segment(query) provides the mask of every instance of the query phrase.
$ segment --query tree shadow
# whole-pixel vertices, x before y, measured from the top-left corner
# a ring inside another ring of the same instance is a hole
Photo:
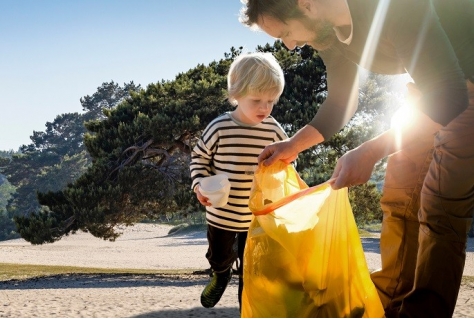
[[[181,238],[176,239],[178,240],[171,242],[173,243],[161,244],[157,246],[163,247],[172,246],[172,247],[183,246],[198,246],[207,245],[208,243],[207,239],[195,239]]]
[[[466,249],[466,252],[472,252],[470,253],[474,252],[474,238],[468,238]]]
[[[189,309],[175,309],[155,311],[150,312],[141,314],[133,317],[136,318],[240,318],[240,313],[238,307],[224,308],[220,308],[218,307],[209,309],[200,307],[196,307]]]
[[[380,254],[380,238],[375,238],[363,237],[365,238],[361,238],[361,241],[363,246],[364,252],[368,252]],[[470,253],[474,252],[474,238],[468,238],[466,246],[466,252]]]
[[[16,280],[0,281],[0,290],[44,289],[65,289],[69,288],[73,289],[80,288],[122,288],[145,287],[175,287],[204,286],[209,280],[208,271],[204,270],[193,274],[178,274],[174,275],[164,274],[64,274],[60,275],[36,277],[28,280]],[[237,284],[237,282],[231,282],[231,284]]]
[[[365,238],[361,238],[361,240],[364,252],[368,253],[367,252],[380,254],[380,238],[369,238],[363,237]]]

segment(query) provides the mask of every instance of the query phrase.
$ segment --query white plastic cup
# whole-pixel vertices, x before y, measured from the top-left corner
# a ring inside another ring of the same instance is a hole
[[[227,203],[230,190],[230,182],[225,174],[217,174],[212,176],[201,179],[200,184],[200,190],[201,194],[207,197],[212,206],[216,208],[225,206]]]

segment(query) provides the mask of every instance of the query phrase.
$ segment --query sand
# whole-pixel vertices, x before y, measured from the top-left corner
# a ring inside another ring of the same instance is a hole
[[[14,280],[0,282],[0,317],[110,317],[239,317],[237,294],[237,279],[233,278],[221,301],[215,308],[206,309],[201,306],[199,300],[200,293],[209,278],[205,271],[209,266],[204,256],[207,248],[207,241],[204,232],[200,231],[184,234],[167,235],[171,226],[147,224],[138,224],[123,229],[124,234],[114,242],[105,241],[81,232],[64,238],[56,243],[34,246],[21,239],[0,242],[0,262],[7,263],[77,266],[107,268],[125,268],[159,270],[185,269],[187,274],[173,275],[165,274],[145,275],[64,275],[26,280]],[[474,318],[474,281],[463,282],[454,316]],[[369,271],[380,267],[379,238],[362,238]],[[474,239],[469,239],[464,276],[474,276]]]

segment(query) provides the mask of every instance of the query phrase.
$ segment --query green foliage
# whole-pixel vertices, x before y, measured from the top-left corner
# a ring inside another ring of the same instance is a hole
[[[375,183],[368,183],[353,187],[349,189],[349,200],[351,204],[355,220],[358,225],[363,225],[376,222],[381,222],[383,214],[379,202],[380,202],[381,194],[377,189]]]
[[[52,218],[46,214],[42,213],[34,213],[28,216],[16,216],[14,220],[19,231],[21,236],[26,240],[33,244],[51,243],[61,238],[63,234],[61,233],[58,221],[54,218]]]
[[[8,181],[4,175],[0,174],[0,241],[9,239],[18,238],[19,236],[16,232],[16,228],[11,215],[6,209],[8,202],[12,197],[15,192],[15,187]],[[9,163],[13,152],[0,151],[0,161],[4,164]]]
[[[133,81],[129,83],[124,83],[123,87],[113,81],[109,82],[104,82],[92,96],[88,95],[80,99],[80,102],[85,113],[83,115],[83,121],[100,120],[105,118],[105,113],[109,110],[114,108],[124,100],[128,98],[131,92],[136,92],[140,90],[140,85],[135,85]]]
[[[59,189],[66,186],[72,179],[67,175],[74,174],[80,174],[83,172],[75,168],[72,172],[62,167],[70,166],[70,159],[77,153],[82,153],[82,156],[88,161],[87,156],[82,145],[82,136],[85,130],[82,123],[82,117],[77,113],[70,113],[57,116],[54,122],[46,122],[46,132],[34,132],[31,137],[32,143],[21,147],[19,153],[13,155],[8,163],[4,162],[2,170],[7,177],[9,182],[16,187],[16,191],[13,196],[8,205],[8,209],[19,215],[26,215],[32,212],[37,212],[41,207],[37,200],[36,195],[36,191],[46,191],[52,188]],[[61,170],[65,176],[58,180]]]
[[[19,235],[16,231],[16,227],[13,221],[13,219],[11,215],[5,209],[1,208],[0,209],[0,241],[5,240],[14,239],[19,237]]]
[[[280,63],[283,69],[286,83],[284,91],[279,101],[274,108],[272,114],[282,125],[290,137],[312,120],[318,109],[320,104],[324,101],[327,88],[325,79],[326,79],[325,67],[317,52],[309,47],[304,47],[297,51],[289,51],[284,48],[281,42],[277,41],[273,46],[267,45],[258,49],[265,52],[269,52],[273,53]]]
[[[11,150],[9,151],[0,150],[0,157],[5,158],[11,158],[11,157],[15,152]]]
[[[141,88],[132,83],[124,84],[124,88],[113,82],[103,84],[93,96],[87,96],[81,99],[85,113],[68,113],[57,116],[53,122],[47,122],[45,132],[34,131],[31,137],[32,144],[21,146],[18,153],[11,152],[0,158],[0,171],[4,173],[15,190],[6,205],[9,222],[13,229],[14,223],[12,219],[16,219],[16,225],[26,225],[21,232],[25,237],[27,231],[39,230],[43,227],[52,227],[58,223],[49,220],[42,215],[48,209],[38,202],[37,192],[57,192],[73,182],[84,173],[91,163],[91,159],[84,147],[84,135],[86,131],[84,121],[101,116],[103,109],[112,108],[130,94],[128,90],[137,90]],[[44,229],[43,237],[50,233],[57,234],[58,230]],[[32,215],[30,223],[26,222]]]
[[[9,199],[13,196],[12,195],[15,191],[15,187],[9,183],[5,176],[0,174],[0,209],[5,209]]]

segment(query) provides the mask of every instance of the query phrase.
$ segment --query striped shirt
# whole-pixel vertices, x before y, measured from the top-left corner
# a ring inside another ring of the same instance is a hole
[[[224,207],[217,208],[206,206],[206,219],[209,224],[215,227],[227,230],[239,232],[247,231],[252,219],[252,214],[248,206],[249,197],[253,179],[253,174],[258,165],[257,158],[265,147],[274,142],[286,139],[287,135],[277,121],[271,115],[259,124],[251,126],[240,123],[233,119],[230,111],[214,119],[205,129],[201,138],[193,149],[190,167],[192,182],[192,190],[197,186],[202,178],[217,174],[223,174],[227,175],[231,185],[228,203]]]

